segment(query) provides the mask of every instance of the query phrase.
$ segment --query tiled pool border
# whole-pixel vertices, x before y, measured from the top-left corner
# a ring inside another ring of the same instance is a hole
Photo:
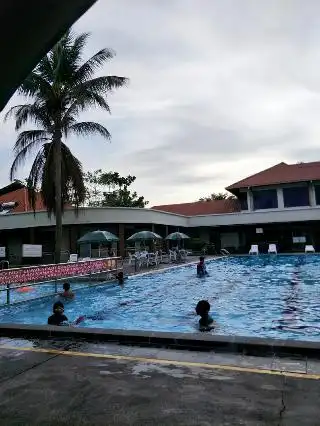
[[[163,347],[174,349],[181,349],[203,351],[212,351],[257,356],[277,356],[281,357],[292,356],[304,357],[320,359],[320,342],[299,341],[237,336],[223,336],[200,333],[175,333],[167,332],[135,331],[111,329],[59,327],[43,325],[0,324],[0,337],[22,338],[34,338],[49,339],[62,338],[68,340],[81,340],[99,342],[115,342],[120,344],[144,346]]]

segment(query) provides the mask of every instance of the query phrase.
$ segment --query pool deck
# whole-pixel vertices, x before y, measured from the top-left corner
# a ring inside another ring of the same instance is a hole
[[[0,396],[1,424],[10,426],[17,425],[61,426],[118,425],[128,426],[137,425],[192,425],[196,426],[217,425],[286,426],[317,425],[320,414],[319,396],[320,390],[320,361],[303,359],[270,357],[256,357],[227,353],[203,352],[146,347],[129,346],[109,343],[95,343],[66,339],[34,339],[0,338]]]

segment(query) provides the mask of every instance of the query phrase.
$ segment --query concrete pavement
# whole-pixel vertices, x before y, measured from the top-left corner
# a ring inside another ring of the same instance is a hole
[[[214,425],[248,425],[315,426],[319,424],[320,412],[319,400],[320,388],[320,363],[314,360],[310,363],[305,359],[283,359],[259,357],[246,357],[241,355],[169,350],[149,347],[145,348],[110,344],[99,344],[62,340],[46,341],[40,340],[32,341],[1,338],[0,343],[0,403],[1,425],[77,426],[98,425],[169,425],[201,426]]]

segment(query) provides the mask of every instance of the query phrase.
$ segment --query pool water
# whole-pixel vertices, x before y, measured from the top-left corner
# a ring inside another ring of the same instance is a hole
[[[253,336],[305,340],[320,340],[320,302],[319,295],[320,273],[320,256],[315,255],[287,256],[262,255],[255,257],[232,257],[208,261],[207,268],[210,276],[202,279],[196,277],[195,265],[187,265],[162,272],[131,277],[126,281],[123,289],[114,284],[104,284],[90,288],[77,288],[75,301],[65,301],[65,313],[71,322],[82,316],[88,316],[79,326],[86,327],[177,332],[197,332],[199,319],[193,310],[200,299],[208,299],[211,304],[211,313],[218,325],[212,333],[223,335]],[[56,298],[52,297],[0,309],[0,322],[6,322],[32,324],[46,324]]]

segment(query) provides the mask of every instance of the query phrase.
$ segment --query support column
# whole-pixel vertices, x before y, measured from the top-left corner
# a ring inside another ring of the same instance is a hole
[[[70,253],[77,253],[77,230],[75,226],[71,226],[69,229],[69,249]]]
[[[152,222],[151,229],[152,230],[150,231],[155,232],[155,226]]]
[[[315,189],[313,183],[310,183],[308,187],[309,191],[309,202],[310,206],[316,206],[316,202]]]
[[[283,209],[285,208],[284,206],[283,189],[281,188],[277,188],[277,195],[278,207],[279,209]]]
[[[125,225],[123,224],[119,224],[118,236],[119,240],[119,251],[118,255],[122,257],[125,257]]]
[[[250,190],[248,188],[246,195],[247,193],[247,199],[248,211],[252,211],[253,209],[253,205],[252,194]]]
[[[166,238],[169,234],[169,228],[167,224],[165,227],[165,236]],[[165,240],[165,245],[167,252],[169,249],[169,240]]]
[[[35,244],[35,228],[31,227],[30,229],[29,227],[29,238],[30,244]]]

